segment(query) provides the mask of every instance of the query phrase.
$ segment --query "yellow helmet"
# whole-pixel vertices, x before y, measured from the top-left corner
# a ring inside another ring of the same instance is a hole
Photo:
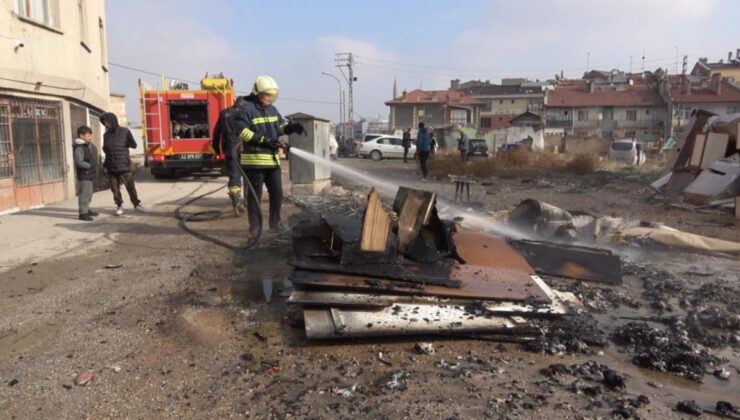
[[[273,95],[277,97],[279,91],[279,87],[275,81],[271,76],[265,75],[261,75],[256,78],[253,86],[252,93],[257,94],[263,93]]]

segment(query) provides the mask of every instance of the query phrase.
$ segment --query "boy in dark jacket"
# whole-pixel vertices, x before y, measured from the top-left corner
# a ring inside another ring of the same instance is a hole
[[[128,128],[119,126],[117,116],[112,113],[106,113],[101,116],[100,120],[106,128],[103,144],[103,150],[105,154],[104,168],[107,172],[111,188],[117,208],[115,213],[118,217],[123,214],[123,200],[120,188],[121,184],[125,186],[135,210],[143,212],[148,212],[148,210],[142,206],[136,191],[129,153],[129,148],[136,148],[136,143],[133,136]]]
[[[99,214],[90,209],[89,205],[93,194],[93,185],[98,165],[98,153],[95,145],[91,143],[92,137],[92,129],[87,126],[80,126],[77,131],[77,139],[75,139],[73,146],[73,152],[76,176],[78,181],[78,193],[79,219],[85,221],[92,221],[94,216]]]

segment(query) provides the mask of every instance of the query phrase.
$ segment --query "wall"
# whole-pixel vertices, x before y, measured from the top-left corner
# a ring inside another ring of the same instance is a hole
[[[127,126],[128,124],[126,109],[125,99],[125,95],[115,94],[110,94],[110,112],[114,113],[117,116],[120,126]]]
[[[48,0],[57,14],[57,24],[49,26],[28,19],[16,13],[14,0],[0,0],[0,46],[0,94],[15,97],[24,97],[56,102],[60,103],[62,119],[61,131],[64,142],[64,163],[66,170],[63,187],[64,198],[74,197],[76,193],[72,151],[72,144],[75,137],[76,128],[71,125],[81,123],[81,114],[78,109],[73,119],[70,107],[70,101],[85,108],[85,119],[88,125],[95,125],[90,113],[109,110],[109,81],[104,30],[106,23],[104,4],[103,0],[84,0],[84,13],[80,13],[77,1],[65,0]],[[22,48],[15,48],[16,40],[24,44]],[[102,20],[103,31],[98,23]]]
[[[29,22],[16,15],[13,0],[2,0],[0,4],[0,26],[3,36],[19,40],[25,44],[23,48],[14,49],[14,40],[0,37],[0,72],[4,79],[0,81],[0,89],[10,89],[73,98],[105,111],[109,105],[109,79],[107,69],[107,57],[104,57],[106,47],[101,42],[99,23],[100,18],[106,24],[103,0],[87,0],[83,2],[86,6],[83,22],[86,35],[86,49],[81,43],[83,39],[78,2],[68,0],[59,0],[59,29]],[[36,89],[36,82],[41,82],[40,89]]]
[[[413,121],[414,120],[413,115],[414,105],[392,105],[394,112],[395,119],[394,124],[394,129],[402,129],[411,128],[414,126]]]
[[[419,118],[418,120],[424,122],[426,126],[437,126],[444,125],[447,120],[445,113],[446,113],[445,106],[441,104],[423,104],[424,110],[424,116]]]
[[[491,99],[491,109],[490,114],[520,115],[528,110],[529,98],[501,98],[499,99]]]
[[[565,139],[565,148],[564,152],[568,154],[588,154],[607,155],[609,150],[609,146],[612,140],[599,137],[579,137],[567,136]]]

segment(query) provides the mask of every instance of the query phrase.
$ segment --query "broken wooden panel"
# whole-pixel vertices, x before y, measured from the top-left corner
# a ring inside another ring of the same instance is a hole
[[[313,261],[301,260],[290,263],[295,267],[304,270],[316,271],[363,276],[374,278],[380,278],[422,284],[435,285],[456,288],[461,287],[461,281],[450,277],[454,263],[418,264],[414,263],[378,264],[341,264],[330,261]]]
[[[525,240],[512,241],[514,247],[520,250],[530,265],[534,267],[537,272],[552,275],[581,280],[617,284],[622,284],[621,259],[607,250],[577,246]]]
[[[389,242],[391,231],[391,218],[387,211],[384,209],[378,193],[376,189],[372,187],[368,200],[363,219],[360,242],[360,250],[368,252],[385,252],[389,247]]]
[[[693,149],[691,155],[690,159],[687,166],[694,167],[701,167],[705,148],[706,147],[707,135],[700,133],[695,136]]]
[[[525,259],[520,252],[511,247],[507,242],[494,236],[484,233],[461,230],[453,234],[452,239],[456,254],[461,260],[467,264],[492,267],[497,268],[518,269],[530,274],[535,274],[534,270]]]
[[[435,194],[430,192],[415,190],[404,187],[399,187],[393,206],[398,215],[398,228],[399,250],[404,253],[411,247],[412,243],[419,233],[423,225],[429,221],[436,198]]]
[[[523,302],[491,301],[477,301],[473,304],[470,300],[443,298],[432,296],[424,296],[393,294],[382,294],[375,292],[367,293],[355,292],[344,290],[324,290],[320,289],[294,290],[289,297],[288,302],[308,306],[321,306],[367,308],[379,308],[388,307],[396,303],[436,304],[441,305],[478,305],[482,311],[497,315],[510,315],[514,314],[525,317],[538,316],[555,316],[568,314],[570,306],[581,306],[579,302],[572,293],[555,291],[551,289],[537,276],[532,279],[539,284],[551,300],[550,304],[542,304]]]
[[[399,303],[386,308],[371,310],[334,308],[322,309],[304,309],[304,319],[307,338],[316,339],[406,335],[446,334],[457,332],[481,332],[503,334],[515,334],[522,330],[532,333],[527,327],[527,323],[518,323],[508,317],[475,314],[469,311],[464,305],[427,305],[411,303]]]
[[[697,134],[701,133],[709,118],[716,114],[702,110],[696,110],[692,115],[692,117],[683,136],[679,141],[677,145],[678,153],[672,167],[674,171],[684,167],[688,165],[694,150],[695,144],[695,138]]]
[[[729,137],[727,134],[710,132],[707,135],[705,146],[700,165],[702,169],[708,168],[712,162],[726,157],[726,153],[729,141]]]
[[[433,285],[423,285],[386,279],[370,278],[363,276],[349,275],[334,273],[295,270],[291,275],[290,280],[297,285],[313,288],[323,288],[329,290],[342,290],[372,293],[388,293],[404,295],[434,296],[455,299],[510,301],[522,302],[527,300],[533,303],[549,303],[550,299],[530,276],[521,277],[524,272],[512,270],[508,273],[502,272],[488,278],[489,281],[480,281],[476,282],[464,280],[459,288],[451,288]],[[508,281],[502,281],[508,277]]]

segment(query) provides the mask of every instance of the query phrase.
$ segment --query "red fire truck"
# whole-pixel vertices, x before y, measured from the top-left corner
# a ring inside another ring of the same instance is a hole
[[[222,75],[211,77],[207,75],[202,79],[200,90],[190,90],[188,84],[172,81],[168,90],[147,90],[140,79],[139,84],[139,93],[141,109],[142,131],[146,147],[145,163],[155,178],[173,177],[178,173],[207,171],[216,169],[225,170],[225,158],[223,154],[217,155],[212,147],[211,140],[215,126],[221,111],[233,105],[235,99],[233,83]],[[164,77],[161,86],[167,86]]]

